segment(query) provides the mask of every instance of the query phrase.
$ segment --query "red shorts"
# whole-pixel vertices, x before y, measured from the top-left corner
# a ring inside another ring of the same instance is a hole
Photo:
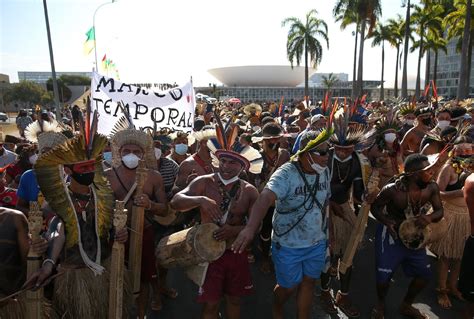
[[[154,238],[155,236],[153,227],[149,226],[145,226],[143,233],[142,250],[141,273],[141,282],[149,282],[157,276],[156,263],[155,265],[154,242]]]
[[[197,301],[200,303],[215,302],[219,302],[223,295],[238,297],[247,295],[252,293],[253,287],[251,277],[250,268],[248,262],[247,253],[236,254],[229,250],[226,250],[224,254],[217,260],[209,264],[205,280],[203,285],[200,289]]]

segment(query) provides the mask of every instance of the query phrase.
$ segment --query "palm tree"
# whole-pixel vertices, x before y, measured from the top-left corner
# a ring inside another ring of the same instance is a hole
[[[290,24],[287,40],[287,55],[292,67],[295,59],[298,67],[304,54],[305,68],[305,97],[309,98],[308,77],[308,66],[311,61],[314,68],[321,62],[322,58],[323,48],[318,38],[322,38],[326,43],[329,50],[328,28],[325,21],[317,18],[317,10],[313,9],[306,14],[306,20],[304,23],[296,17],[289,17],[282,21],[282,28],[289,24]]]
[[[385,55],[385,51],[384,46],[386,41],[390,42],[392,39],[392,35],[390,31],[390,27],[388,25],[384,25],[380,23],[379,23],[376,28],[371,37],[372,37],[372,47],[378,46],[381,45],[382,47],[382,59],[381,76],[380,99],[380,100],[384,100],[384,69]]]
[[[322,75],[322,83],[328,92],[329,91],[339,82],[339,81],[338,77],[332,73],[330,73],[326,76],[327,75]]]
[[[443,37],[438,34],[429,33],[426,38],[424,48],[428,53],[428,58],[430,57],[429,52],[434,52],[433,80],[436,85],[437,79],[438,53],[441,50],[447,54],[447,41]],[[426,77],[429,84],[429,77],[431,64],[428,60],[427,67]],[[425,87],[427,84],[425,80]]]
[[[416,98],[420,97],[421,73],[421,62],[424,52],[423,45],[424,47],[424,38],[426,33],[440,33],[442,26],[442,21],[441,16],[444,11],[443,7],[438,4],[431,4],[429,5],[425,4],[424,7],[416,6],[415,7],[412,17],[413,21],[416,26],[416,31],[419,37],[418,41],[417,46],[419,50],[416,82],[415,93]]]
[[[340,12],[353,12],[357,16],[360,23],[360,27],[359,31],[360,37],[358,62],[357,73],[357,84],[354,96],[360,96],[363,90],[363,59],[364,45],[366,37],[366,31],[368,36],[370,36],[378,18],[382,15],[381,0],[338,0],[335,7],[339,7]],[[367,29],[367,23],[368,25],[368,32]]]
[[[405,23],[404,40],[403,62],[402,83],[402,98],[406,99],[407,97],[408,99],[407,78],[407,63],[409,44],[410,37],[411,31],[410,33],[411,16],[410,12],[411,6],[411,2],[410,0],[406,0],[407,2],[403,4],[407,8],[406,13]]]
[[[472,6],[472,0],[454,0],[454,8],[445,18],[443,22],[443,27],[447,32],[447,39],[450,40],[458,37],[457,50],[461,52],[461,68],[459,73],[458,92],[458,98],[464,98],[469,94],[470,82],[470,77],[472,54],[472,49],[474,37],[474,22],[471,17],[474,9]],[[466,10],[466,8],[471,8],[471,10]]]
[[[400,51],[400,47],[403,42],[404,34],[405,23],[401,15],[397,15],[397,19],[390,19],[386,22],[390,30],[391,36],[389,41],[391,46],[395,47],[397,52],[396,55],[396,68],[395,72],[394,91],[394,95],[396,99],[398,96],[398,73],[399,67]]]
[[[353,96],[356,88],[357,56],[358,41],[359,33],[359,27],[360,23],[359,22],[358,15],[353,11],[342,11],[342,7],[336,5],[333,10],[333,14],[336,19],[336,22],[341,22],[340,26],[341,30],[345,30],[348,26],[352,24],[356,24],[355,32],[354,30],[353,34],[355,37],[354,51],[353,66],[352,90]]]

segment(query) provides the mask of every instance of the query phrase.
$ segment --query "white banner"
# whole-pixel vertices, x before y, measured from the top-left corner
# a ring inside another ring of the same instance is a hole
[[[121,109],[117,104],[119,101],[125,109],[127,109],[136,128],[158,128],[165,127],[187,132],[192,131],[194,121],[195,105],[195,94],[191,81],[181,86],[165,91],[154,91],[150,89],[138,87],[131,85],[94,73],[91,86],[91,105],[92,111],[97,110],[99,114],[99,119],[98,132],[107,135],[109,135],[118,119],[124,114]]]

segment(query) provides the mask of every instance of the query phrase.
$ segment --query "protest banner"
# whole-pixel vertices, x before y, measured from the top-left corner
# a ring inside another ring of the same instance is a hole
[[[156,91],[120,82],[112,78],[107,77],[94,72],[91,83],[91,107],[93,111],[97,110],[99,114],[99,121],[98,132],[108,136],[117,121],[123,114],[122,108],[117,103],[119,102],[128,113],[136,128],[145,129],[150,129],[167,127],[176,130],[187,132],[191,132],[193,128],[195,107],[195,94],[191,81],[185,84],[165,91]]]

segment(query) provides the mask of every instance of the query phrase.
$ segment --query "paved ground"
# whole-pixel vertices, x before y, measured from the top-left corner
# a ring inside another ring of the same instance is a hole
[[[367,235],[367,243],[361,252],[356,256],[351,293],[354,303],[360,307],[361,314],[360,318],[370,318],[370,312],[376,300],[373,243],[373,237],[375,230],[375,221],[370,219]],[[162,311],[150,313],[149,318],[177,319],[186,318],[199,318],[201,308],[195,301],[198,287],[185,277],[182,271],[177,269],[170,271],[168,281],[171,285],[179,290],[179,297],[175,300],[165,299]],[[251,267],[256,292],[252,295],[247,297],[243,300],[241,317],[246,319],[259,318],[271,318],[272,289],[275,283],[274,275],[264,275],[258,270],[259,262],[257,253],[257,263]],[[455,300],[453,310],[444,310],[437,306],[434,290],[435,283],[433,279],[428,287],[417,299],[416,306],[429,314],[431,319],[456,319],[461,317],[457,313],[463,305]],[[398,307],[408,286],[409,279],[404,277],[403,273],[399,271],[395,277],[388,298],[386,319],[393,319],[406,318],[398,314]],[[315,299],[312,318],[325,319],[348,318],[342,314],[333,316],[326,315],[319,306],[317,295],[319,291],[318,286],[315,290]],[[285,310],[285,318],[295,318],[295,298],[291,299]]]

